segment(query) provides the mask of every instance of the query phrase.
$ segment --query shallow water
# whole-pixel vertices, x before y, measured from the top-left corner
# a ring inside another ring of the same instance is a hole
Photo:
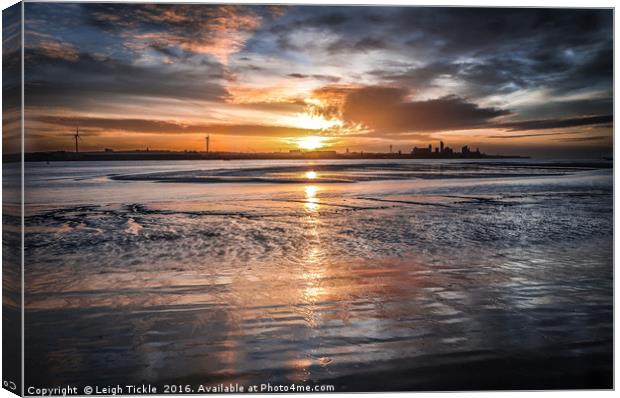
[[[26,269],[26,385],[91,384],[152,382],[333,383],[337,391],[357,390],[611,387],[612,358],[612,169],[575,163],[415,161],[393,162],[384,161],[248,162],[86,162],[27,165]]]

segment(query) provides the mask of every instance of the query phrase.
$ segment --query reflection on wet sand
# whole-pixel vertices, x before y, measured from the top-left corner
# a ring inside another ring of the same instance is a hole
[[[27,220],[27,242],[32,258],[26,300],[28,374],[37,374],[37,384],[88,384],[94,371],[101,375],[101,383],[230,382],[334,382],[339,390],[590,387],[607,386],[610,380],[612,339],[611,184],[605,179],[586,188],[555,178],[546,184],[539,178],[535,182],[453,183],[422,184],[382,183],[345,190],[337,184],[306,183],[257,189],[239,200],[236,186],[221,186],[216,195],[230,194],[230,200],[166,200],[165,196],[144,204],[112,204],[70,207],[34,214]]]
[[[310,171],[305,172],[305,177],[308,179],[312,180],[317,178],[318,176],[318,175],[314,170],[310,170]]]
[[[308,211],[312,212],[316,212],[319,208],[319,200],[317,197],[318,187],[310,185],[312,186],[304,186],[305,196],[305,207]]]

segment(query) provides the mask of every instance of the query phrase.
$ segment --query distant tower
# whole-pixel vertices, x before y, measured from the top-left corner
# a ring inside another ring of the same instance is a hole
[[[79,153],[79,150],[78,141],[80,137],[79,136],[79,127],[76,127],[76,132],[74,136],[75,142],[75,153]]]
[[[432,146],[433,145],[429,144],[428,149],[429,149],[429,153],[432,153]]]
[[[209,135],[206,135],[205,139],[206,147],[206,152],[209,153],[209,137],[210,139]]]
[[[393,147],[391,144],[389,147],[389,153],[392,154],[393,152]]]
[[[443,153],[444,151],[444,145],[443,141],[440,141],[440,152]]]

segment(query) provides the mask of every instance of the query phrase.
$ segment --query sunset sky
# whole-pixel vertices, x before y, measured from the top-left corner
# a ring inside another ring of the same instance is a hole
[[[25,3],[26,151],[72,150],[75,127],[80,126],[83,150],[140,149],[204,150],[204,134],[210,134],[213,151],[288,151],[310,142],[332,150],[388,151],[389,145],[408,153],[414,145],[436,145],[440,139],[459,150],[464,143],[490,153],[564,157],[591,157],[610,156],[612,148],[613,15],[611,10],[489,9],[374,7],[166,5],[158,4],[63,4]]]

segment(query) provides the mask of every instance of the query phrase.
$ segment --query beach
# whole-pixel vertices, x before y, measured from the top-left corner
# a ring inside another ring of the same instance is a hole
[[[613,338],[613,170],[610,162],[413,160],[380,160],[252,161],[133,161],[26,163],[25,274],[25,385],[32,386],[112,384],[282,384],[333,385],[336,391],[585,388],[612,388]]]

